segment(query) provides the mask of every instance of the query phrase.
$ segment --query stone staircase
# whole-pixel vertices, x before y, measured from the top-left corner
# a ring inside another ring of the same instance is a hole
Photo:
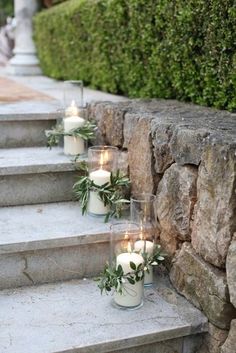
[[[93,277],[97,276],[102,269],[109,255],[109,224],[104,224],[102,219],[86,216],[82,216],[78,204],[72,200],[72,187],[76,173],[71,159],[63,155],[61,147],[49,151],[45,146],[44,130],[55,124],[55,115],[46,113],[46,110],[36,114],[29,108],[25,113],[3,112],[0,116],[0,246],[0,353],[134,353],[196,353],[207,328],[207,320],[203,314],[174,291],[164,270],[159,269],[156,275],[156,284],[151,288],[145,290],[144,306],[136,311],[118,310],[111,305],[111,296],[101,296]]]

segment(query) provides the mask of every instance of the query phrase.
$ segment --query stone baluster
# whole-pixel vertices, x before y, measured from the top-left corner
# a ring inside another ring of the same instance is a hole
[[[14,0],[14,11],[16,20],[15,39],[14,56],[9,62],[8,68],[8,72],[14,75],[37,75],[41,73],[38,59],[36,55],[36,51],[32,36],[33,32],[32,20],[33,16],[38,10],[38,0]]]

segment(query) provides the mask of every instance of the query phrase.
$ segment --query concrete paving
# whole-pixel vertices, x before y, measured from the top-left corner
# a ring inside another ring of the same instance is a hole
[[[137,311],[118,310],[111,305],[111,297],[105,295],[101,296],[95,282],[88,280],[75,281],[2,291],[0,295],[1,308],[0,315],[1,328],[0,335],[0,353],[57,353],[61,352],[76,353],[97,353],[112,352],[118,349],[125,353],[128,348],[136,346],[137,352],[143,352],[137,349],[139,345],[145,346],[155,342],[171,342],[166,349],[159,349],[158,352],[173,352],[182,353],[184,337],[177,341],[177,338],[203,332],[207,330],[207,322],[203,314],[175,292],[166,281],[164,276],[160,273],[158,288],[145,289],[145,305]],[[145,352],[157,352],[149,349]]]

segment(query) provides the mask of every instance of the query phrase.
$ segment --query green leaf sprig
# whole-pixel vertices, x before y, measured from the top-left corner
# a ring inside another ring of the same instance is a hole
[[[143,265],[142,263],[137,266],[132,262],[130,262],[130,266],[133,271],[125,274],[121,265],[115,266],[116,265],[111,266],[107,263],[105,266],[100,278],[97,280],[99,281],[98,286],[101,291],[101,295],[105,290],[106,293],[110,292],[113,288],[117,293],[122,294],[124,290],[124,285],[127,280],[130,284],[134,285],[137,282],[142,280],[144,276]]]
[[[128,177],[121,175],[119,169],[115,174],[111,173],[110,178],[110,182],[105,183],[102,185],[97,185],[90,179],[88,175],[79,176],[77,182],[74,184],[73,189],[76,199],[80,200],[82,210],[82,214],[86,213],[88,208],[89,196],[89,191],[97,191],[99,197],[104,204],[104,206],[108,206],[110,211],[106,214],[105,219],[106,223],[112,217],[120,218],[125,204],[130,203],[128,199],[124,198],[124,189],[129,188],[130,181]],[[87,173],[83,164],[82,169]]]
[[[114,265],[109,266],[107,262],[103,271],[98,279],[98,286],[101,291],[101,295],[104,291],[107,293],[114,289],[118,294],[123,294],[125,287],[126,280],[133,285],[144,278],[145,272],[149,272],[149,266],[156,266],[160,264],[165,260],[166,254],[162,252],[161,247],[158,243],[154,249],[153,255],[149,255],[146,253],[142,255],[144,259],[144,263],[142,263],[137,266],[132,262],[130,262],[130,266],[133,271],[125,274],[121,265],[116,266]]]
[[[81,138],[86,141],[91,140],[95,138],[95,132],[97,128],[95,123],[90,121],[86,121],[84,125],[80,127],[73,129],[68,132],[65,132],[62,124],[57,125],[53,128],[51,130],[47,130],[46,129],[45,134],[47,138],[47,147],[51,148],[58,145],[61,137],[66,136],[80,137]]]

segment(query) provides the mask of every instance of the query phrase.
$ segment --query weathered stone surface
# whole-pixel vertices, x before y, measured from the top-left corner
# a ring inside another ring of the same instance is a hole
[[[205,142],[205,140],[209,133],[206,129],[193,129],[190,127],[183,127],[181,126],[176,129],[171,140],[170,148],[172,156],[177,163],[181,165],[187,164],[191,164],[198,165],[200,162],[203,149]]]
[[[141,117],[140,115],[132,113],[127,113],[125,114],[124,123],[124,142],[123,146],[124,148],[128,148],[133,134],[133,131],[138,123],[138,122]]]
[[[202,156],[202,161],[199,169],[199,173],[197,185],[198,194],[192,236],[192,243],[195,250],[207,261],[216,266],[221,267],[225,267],[225,261],[228,249],[233,233],[236,228],[236,155],[236,144],[226,145],[216,144],[207,146]]]
[[[175,250],[176,250],[178,241],[190,240],[191,226],[191,220],[197,192],[196,188],[197,172],[197,168],[192,166],[180,166],[175,163],[168,168],[158,186],[156,204],[157,215],[160,223],[162,233],[161,234],[161,242],[167,246],[166,251],[173,255]]]
[[[207,332],[204,336],[203,342],[197,353],[220,353],[221,349],[221,347],[225,341],[228,335],[228,330],[223,330],[218,328],[210,323],[209,322],[208,330],[208,334]]]
[[[160,244],[162,248],[163,248],[170,258],[171,259],[175,254],[177,250],[181,245],[182,244],[176,236],[170,233],[165,231],[166,230],[161,230],[160,235]]]
[[[236,307],[236,233],[235,233],[228,252],[226,264],[226,268],[228,287],[229,287],[230,299],[231,303]]]
[[[125,151],[119,151],[118,160],[118,168],[123,174],[128,175],[129,171],[128,158],[128,153]]]
[[[170,148],[170,141],[173,134],[173,127],[169,124],[162,124],[160,125],[155,119],[154,121],[153,119],[151,129],[152,127],[152,134],[153,146],[155,162],[155,171],[158,173],[164,173],[164,172],[174,161]]]
[[[236,320],[232,320],[228,337],[225,342],[221,349],[221,353],[234,353],[236,350]]]
[[[226,329],[229,328],[231,319],[236,318],[236,310],[229,301],[229,295],[225,273],[207,263],[199,256],[195,252],[189,243],[184,243],[173,264],[170,274],[170,278],[176,289],[188,299],[196,306],[204,311],[211,323],[222,329]]]
[[[124,102],[120,102],[119,104],[114,104],[106,102],[101,103],[95,103],[90,105],[88,109],[88,115],[89,119],[94,119],[97,123],[98,128],[97,133],[96,140],[95,144],[107,144],[121,147],[123,144],[123,125],[124,115],[128,105]]]
[[[144,118],[140,119],[133,131],[128,148],[128,157],[130,172],[131,187],[133,193],[138,193],[142,192],[153,193],[155,192],[156,184],[155,175],[153,165],[152,144],[151,137],[150,120]]]
[[[178,305],[170,305],[157,294],[155,287],[145,289],[145,305],[137,311],[116,310],[111,304],[111,296],[101,295],[94,280],[73,280],[70,281],[38,286],[25,287],[11,290],[5,290],[0,292],[1,309],[0,314],[1,330],[0,353],[29,353],[56,352],[85,353],[100,353],[120,351],[126,353],[135,346],[138,353],[195,353],[193,346],[186,343],[190,349],[186,351],[182,349],[185,344],[185,336],[191,335],[193,339],[206,331],[206,317],[178,294],[177,297]],[[150,345],[149,350],[145,346]],[[92,261],[90,257],[87,261]],[[142,351],[140,346],[144,346]]]

